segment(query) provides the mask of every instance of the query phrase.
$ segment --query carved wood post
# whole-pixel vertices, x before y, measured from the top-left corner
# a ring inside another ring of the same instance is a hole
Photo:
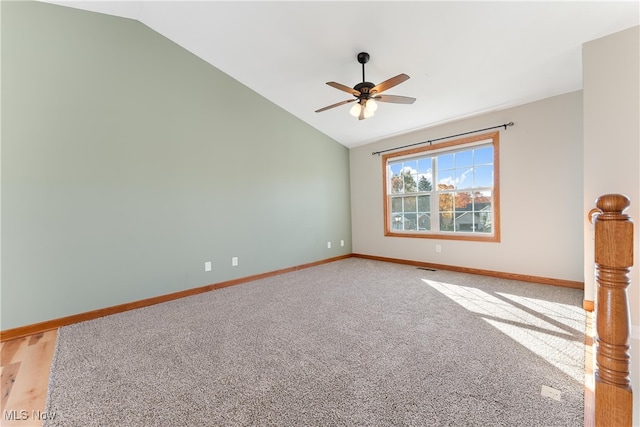
[[[600,213],[594,217],[595,236],[595,254],[597,290],[596,295],[596,361],[595,384],[595,426],[632,426],[632,392],[629,375],[630,364],[629,343],[630,320],[627,288],[630,283],[629,274],[633,261],[633,224],[628,215],[621,213],[631,205],[629,199],[625,196],[617,194],[610,194],[599,197],[596,203]]]

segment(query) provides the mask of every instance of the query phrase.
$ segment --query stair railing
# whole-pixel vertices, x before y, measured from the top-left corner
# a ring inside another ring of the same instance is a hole
[[[596,289],[595,305],[596,345],[595,388],[595,427],[616,426],[624,427],[632,425],[632,388],[630,382],[630,319],[627,289],[630,284],[629,272],[633,262],[633,224],[629,216],[623,213],[630,205],[630,200],[625,196],[618,194],[609,194],[599,197],[596,203],[597,208],[589,212],[594,221],[595,241]]]

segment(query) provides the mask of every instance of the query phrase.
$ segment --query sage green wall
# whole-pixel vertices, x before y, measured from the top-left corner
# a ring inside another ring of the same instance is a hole
[[[205,62],[136,21],[35,2],[2,2],[2,330],[104,307],[351,253],[349,174],[348,150]],[[204,262],[213,262],[213,272],[204,272]],[[230,266],[233,256],[239,257],[239,267]]]

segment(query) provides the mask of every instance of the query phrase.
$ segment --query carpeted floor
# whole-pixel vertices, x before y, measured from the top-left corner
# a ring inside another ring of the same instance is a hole
[[[584,321],[582,291],[443,271],[428,271],[409,266],[352,258],[336,262],[61,328],[52,365],[46,411],[56,413],[44,426],[225,426],[248,425],[300,426],[583,426]],[[560,401],[540,395],[544,385],[561,391]]]

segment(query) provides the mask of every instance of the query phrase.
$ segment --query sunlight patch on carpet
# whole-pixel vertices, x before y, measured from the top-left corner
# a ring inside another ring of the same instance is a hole
[[[583,352],[584,316],[580,307],[500,292],[496,292],[492,295],[480,289],[425,279],[421,279],[427,284],[471,312],[477,313],[486,322],[577,381],[582,381],[584,364],[580,356]]]

